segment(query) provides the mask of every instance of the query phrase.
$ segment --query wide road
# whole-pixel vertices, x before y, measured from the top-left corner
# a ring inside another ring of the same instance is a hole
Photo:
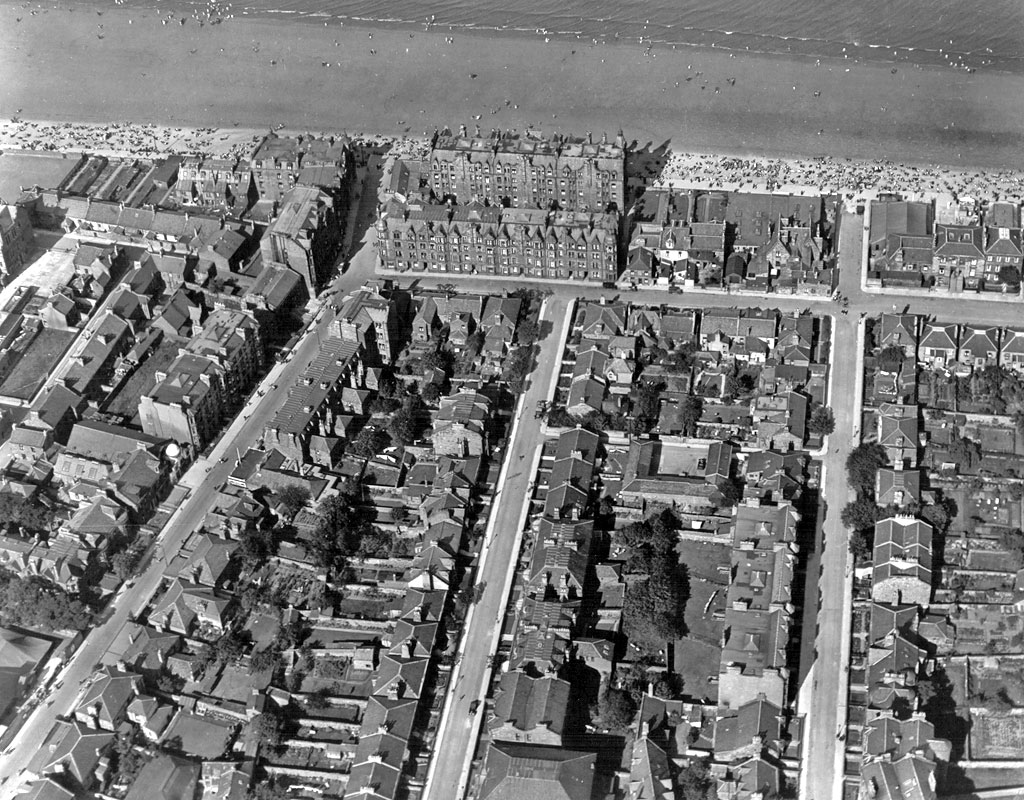
[[[973,295],[868,293],[861,289],[862,240],[869,219],[844,210],[840,238],[840,292],[849,300],[848,315],[840,314],[837,305],[824,298],[796,297],[770,297],[700,292],[673,294],[657,289],[623,293],[595,286],[557,285],[515,279],[515,285],[542,285],[552,292],[551,300],[617,298],[633,303],[698,308],[721,306],[771,307],[788,312],[807,308],[832,317],[835,330],[830,389],[836,427],[823,456],[823,538],[811,563],[820,564],[818,575],[809,574],[805,602],[811,605],[810,619],[817,618],[816,658],[799,693],[799,711],[807,715],[807,721],[800,796],[813,800],[841,798],[845,750],[836,736],[846,721],[850,628],[849,532],[840,524],[840,511],[850,498],[845,472],[846,457],[859,440],[862,362],[858,333],[861,314],[872,316],[909,305],[909,312],[962,323],[972,321],[992,325],[1020,325],[1024,304],[977,299]],[[457,276],[458,288],[471,291],[495,291],[514,282],[507,279]],[[446,754],[441,774],[455,776],[455,741],[448,732],[435,752]],[[474,640],[491,635],[496,619],[483,614],[471,621],[466,637]],[[453,275],[401,275],[400,282],[427,285],[453,282]],[[462,796],[463,784],[434,781],[431,798]],[[462,719],[463,734],[456,739],[469,759],[475,739],[468,737],[472,727],[464,715],[455,714],[451,719]],[[459,795],[444,792],[441,787],[460,786]]]
[[[60,714],[69,713],[82,686],[131,615],[142,610],[158,587],[166,566],[190,533],[199,528],[212,505],[217,492],[233,470],[236,452],[243,453],[261,438],[264,428],[285,400],[288,392],[304,368],[315,356],[333,315],[329,307],[330,291],[338,298],[373,278],[372,261],[368,270],[354,267],[337,277],[322,295],[325,311],[295,347],[291,361],[275,364],[208,456],[195,462],[179,482],[191,490],[189,497],[172,515],[156,539],[153,556],[133,585],[120,593],[107,610],[105,622],[92,630],[58,678],[62,688],[51,691],[47,699],[35,709],[12,742],[13,751],[0,759],[0,800],[9,800],[31,776],[20,774],[29,764]],[[362,223],[353,229],[360,233],[375,209],[376,164],[371,164],[370,174],[365,182],[360,203],[349,218]]]
[[[534,414],[538,402],[552,397],[561,359],[561,344],[564,340],[573,298],[556,295],[545,300],[541,316],[543,337],[528,387],[517,405],[504,461],[491,507],[475,583],[484,585],[482,599],[472,607],[467,619],[459,651],[461,655],[451,673],[450,685],[433,750],[436,756],[431,762],[425,793],[425,800],[450,800],[463,795],[483,712],[483,701],[488,689],[490,676],[489,659],[496,649],[520,547],[521,534],[527,518],[529,489],[539,462],[544,433]],[[474,701],[479,701],[479,711],[474,715],[469,708]]]

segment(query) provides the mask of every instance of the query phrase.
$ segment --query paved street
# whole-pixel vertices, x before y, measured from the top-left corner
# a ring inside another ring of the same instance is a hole
[[[489,681],[489,657],[496,649],[519,550],[521,534],[526,521],[529,486],[535,474],[544,438],[540,425],[533,415],[539,401],[548,399],[553,393],[560,361],[560,344],[564,338],[571,296],[549,297],[542,311],[542,322],[550,323],[551,329],[541,341],[535,369],[517,410],[489,518],[476,583],[485,585],[482,599],[472,607],[460,646],[461,658],[451,673],[451,686],[433,750],[438,756],[432,761],[425,796],[426,800],[449,800],[462,796],[483,713],[482,708]],[[481,700],[477,715],[471,713],[470,704]]]
[[[0,800],[12,798],[27,776],[13,778],[27,767],[56,720],[56,715],[69,712],[81,687],[132,613],[142,609],[159,584],[169,558],[175,554],[188,534],[199,527],[211,506],[217,491],[233,470],[236,452],[243,453],[260,439],[265,425],[283,403],[289,389],[305,366],[313,359],[333,314],[329,309],[319,322],[307,331],[288,362],[275,364],[258,388],[265,394],[254,393],[207,458],[197,461],[179,482],[193,491],[169,520],[159,535],[157,553],[131,587],[122,592],[112,604],[108,621],[93,630],[59,677],[64,684],[39,705],[12,742],[13,751],[0,759]],[[354,267],[336,278],[329,290],[337,290],[337,298],[357,288],[373,277],[371,261],[369,273]],[[375,202],[371,192],[364,192],[358,212],[364,220],[373,213]]]
[[[861,313],[872,315],[909,303],[911,312],[962,322],[975,319],[990,324],[1020,324],[1021,305],[939,295],[909,297],[867,293],[860,289],[861,229],[867,218],[845,215],[841,245],[841,291],[849,300],[849,315],[839,315],[836,305],[821,299],[727,295],[702,292],[675,294],[659,291],[628,292],[619,296],[630,302],[701,308],[717,306],[774,307],[788,312],[809,307],[835,316],[836,332],[832,366],[831,401],[837,424],[825,454],[824,537],[818,592],[814,591],[815,575],[808,575],[807,604],[819,601],[816,661],[800,693],[800,711],[809,716],[800,796],[812,800],[841,797],[842,749],[835,735],[845,720],[846,672],[849,647],[849,613],[847,533],[838,520],[847,498],[844,463],[852,444],[859,409],[858,378],[861,369],[856,330]],[[477,580],[486,584],[483,599],[472,610],[462,643],[463,657],[453,672],[454,687],[441,722],[427,792],[429,800],[461,797],[480,719],[468,712],[471,701],[483,698],[487,684],[487,662],[498,637],[524,517],[528,484],[532,479],[542,435],[531,414],[538,400],[547,399],[556,376],[566,310],[575,298],[615,297],[616,290],[553,284],[543,315],[555,327],[541,343],[542,350],[512,434],[489,523],[488,539]],[[243,452],[260,438],[264,426],[283,402],[291,384],[313,356],[333,314],[329,311],[304,336],[289,363],[275,364],[261,386],[264,396],[255,395],[233,422],[207,460],[198,461],[181,482],[194,490],[160,533],[160,552],[172,555],[208,512],[216,490],[230,474],[236,452]],[[81,686],[131,613],[142,608],[159,583],[166,561],[156,556],[134,584],[115,600],[109,620],[93,630],[61,676],[64,684],[37,708],[14,740],[12,753],[0,759],[0,800],[8,800],[27,776],[15,777],[27,766],[59,714],[68,712]],[[369,228],[349,268],[332,286],[340,297],[374,276],[373,230]],[[496,292],[535,281],[495,280],[436,274],[403,276],[402,285],[455,283],[459,290]],[[372,176],[357,211],[362,226],[372,218],[375,201]]]

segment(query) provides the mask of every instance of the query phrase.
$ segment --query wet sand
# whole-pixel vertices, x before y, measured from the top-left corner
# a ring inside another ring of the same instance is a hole
[[[1001,169],[1015,165],[1024,144],[1019,112],[1024,103],[1024,78],[1009,74],[901,67],[893,74],[889,65],[751,55],[737,58],[714,50],[649,48],[635,43],[594,46],[591,42],[415,29],[376,29],[285,20],[236,18],[202,28],[191,18],[183,25],[163,11],[107,7],[100,16],[91,6],[0,5],[0,116],[102,122],[113,120],[187,127],[287,128],[419,136],[440,126],[521,129],[614,135],[621,126],[629,139],[686,152],[873,159]]]

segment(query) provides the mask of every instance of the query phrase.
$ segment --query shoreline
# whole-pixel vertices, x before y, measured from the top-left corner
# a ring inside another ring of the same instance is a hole
[[[641,145],[735,157],[854,160],[989,170],[1016,169],[1024,144],[1018,111],[1024,104],[1024,77],[1004,73],[966,73],[960,70],[900,68],[838,60],[816,62],[778,54],[742,56],[708,48],[653,49],[621,42],[606,45],[464,31],[457,34],[366,25],[320,26],[296,18],[270,20],[249,15],[212,26],[164,24],[166,11],[119,6],[99,12],[90,5],[27,16],[23,7],[0,3],[0,70],[20,78],[0,84],[0,116],[32,119],[127,120],[180,127],[266,130],[282,124],[290,131],[329,131],[383,137],[420,136],[437,128],[479,125],[485,136],[490,128],[614,136],[620,128]]]
[[[740,154],[700,153],[671,150],[644,150],[627,153],[628,173],[633,185],[642,184],[647,188],[690,188],[817,195],[875,196],[884,191],[898,192],[911,199],[931,198],[944,207],[943,216],[955,216],[955,198],[974,194],[979,199],[1024,201],[1024,170],[989,171],[891,162],[827,159],[803,159],[798,156],[768,158]],[[191,128],[119,123],[110,126],[27,120],[16,123],[0,121],[0,180],[5,175],[3,156],[35,155],[66,159],[81,153],[131,159],[153,159],[172,154],[194,154],[247,161],[267,130],[245,129]],[[387,144],[390,155],[421,156],[429,149],[424,137],[392,137],[373,134],[350,136],[355,142]],[[347,135],[336,131],[316,131],[282,128],[279,135],[329,137]],[[21,145],[45,140],[52,149],[24,149]]]

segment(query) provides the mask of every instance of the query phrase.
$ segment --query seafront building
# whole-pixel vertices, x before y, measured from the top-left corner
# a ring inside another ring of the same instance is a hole
[[[485,206],[475,201],[465,206],[409,204],[393,200],[382,208],[377,224],[378,266],[383,270],[399,272],[437,272],[508,276],[601,283],[614,281],[617,274],[619,218],[617,214]]]
[[[595,142],[589,134],[583,139],[556,135],[548,140],[530,132],[522,135],[494,130],[490,136],[435,135],[421,168],[424,185],[439,200],[453,199],[463,205],[474,200],[495,205],[523,208],[558,208],[566,210],[600,212],[611,210],[623,211],[625,195],[625,141],[621,131],[613,142]]]

